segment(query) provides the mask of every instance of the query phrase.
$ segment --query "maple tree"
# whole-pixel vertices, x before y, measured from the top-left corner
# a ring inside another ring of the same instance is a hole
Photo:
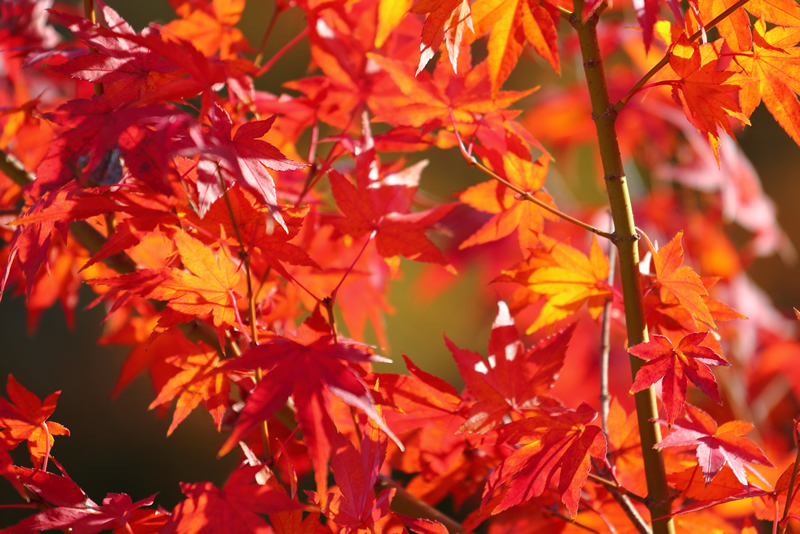
[[[97,505],[55,459],[70,430],[56,421],[59,391],[42,400],[9,374],[0,407],[0,473],[20,497],[0,507],[36,509],[16,524],[0,524],[5,534],[60,529],[81,533],[335,532],[416,533],[472,532],[775,532],[797,527],[800,422],[789,423],[800,402],[793,322],[773,308],[748,279],[746,266],[754,258],[792,249],[735,137],[761,102],[794,141],[800,143],[800,75],[797,65],[800,7],[792,0],[610,2],[603,0],[296,0],[276,2],[260,47],[254,49],[240,28],[245,0],[169,0],[175,19],[137,31],[101,0],[85,0],[82,9],[47,1],[0,0],[0,298],[22,293],[33,331],[43,310],[59,301],[71,323],[83,285],[108,314],[103,340],[131,347],[113,396],[146,371],[155,390],[150,409],[175,406],[167,436],[179,431],[188,414],[202,407],[225,438],[217,454],[240,456],[226,483],[181,482],[184,499],[164,510],[154,495],[135,502],[127,493],[110,493]],[[496,304],[486,356],[443,339],[465,384],[463,391],[419,367],[416,354],[402,355],[408,374],[381,372],[391,353],[383,319],[392,309],[388,291],[411,261],[424,265],[418,284],[433,298],[476,264],[486,285],[474,289],[474,307],[482,306],[486,292]],[[550,185],[580,172],[569,163],[573,149],[588,144],[609,198],[603,206],[573,206]],[[460,169],[483,175],[443,202],[425,193],[427,157],[447,148],[458,152]],[[284,81],[281,95],[256,88],[288,50],[305,46],[312,57],[305,77]],[[307,20],[302,30],[271,57],[264,53],[278,19],[291,10]],[[522,67],[561,76],[552,88],[508,88],[512,74]],[[624,167],[646,175],[642,193],[631,194]],[[765,409],[771,383],[789,379],[789,387]],[[733,222],[750,235],[742,246],[725,232]]]

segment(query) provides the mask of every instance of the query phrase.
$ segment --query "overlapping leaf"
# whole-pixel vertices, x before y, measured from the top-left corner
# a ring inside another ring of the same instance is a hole
[[[499,428],[496,432],[499,441],[507,443],[520,445],[490,476],[483,495],[483,506],[491,500],[495,505],[492,510],[494,514],[520,503],[542,495],[548,487],[553,476],[560,469],[557,491],[570,514],[574,516],[577,512],[580,493],[589,471],[591,457],[602,459],[606,453],[606,440],[600,428],[589,424],[598,414],[587,405],[583,404],[575,411],[569,411],[554,416],[543,414],[510,423]],[[492,496],[498,491],[502,498]]]
[[[173,238],[185,269],[170,268],[146,269],[114,278],[102,278],[90,280],[92,284],[111,287],[113,296],[117,297],[116,308],[126,303],[129,298],[135,295],[145,298],[167,301],[170,309],[184,316],[200,316],[211,314],[215,326],[219,327],[224,324],[236,327],[239,323],[237,319],[236,302],[241,295],[235,289],[240,277],[239,266],[232,261],[227,247],[222,246],[216,254],[202,242],[183,232],[177,232]]]
[[[681,104],[688,120],[701,132],[708,136],[717,159],[719,139],[718,127],[733,137],[733,132],[730,126],[729,118],[735,118],[748,125],[749,121],[740,108],[735,95],[747,82],[733,72],[716,70],[718,57],[711,45],[700,45],[690,42],[684,34],[674,44],[670,53],[670,65],[680,79],[672,82],[674,98]]]
[[[800,106],[796,93],[800,92],[800,50],[795,46],[800,39],[800,32],[794,27],[776,27],[767,31],[764,21],[759,19],[754,26],[752,51],[738,55],[736,60],[746,74],[754,78],[753,83],[746,85],[739,94],[742,112],[749,117],[762,101],[776,120],[792,138],[796,143],[800,144]]]
[[[479,37],[491,32],[488,43],[489,55],[488,60],[491,83],[492,94],[496,94],[516,64],[525,44],[531,45],[558,73],[560,68],[556,28],[553,17],[541,3],[535,0],[478,0],[471,7],[476,36]]]
[[[194,483],[181,483],[181,490],[187,498],[176,506],[170,519],[160,532],[164,534],[174,534],[188,532],[228,532],[234,534],[269,534],[274,532],[260,515],[302,509],[302,505],[270,486],[257,484],[255,480],[256,473],[261,470],[261,466],[238,467],[220,490],[210,482]]]
[[[9,374],[6,389],[10,402],[0,397],[0,438],[6,443],[4,448],[10,449],[15,447],[23,441],[27,441],[32,460],[36,466],[45,465],[56,435],[69,435],[69,430],[57,423],[47,420],[54,412],[60,391],[53,393],[42,401],[16,381],[13,376]]]
[[[698,408],[687,404],[685,408],[687,417],[674,421],[674,431],[654,446],[660,448],[675,446],[697,446],[696,455],[707,486],[724,465],[728,465],[739,482],[744,486],[748,485],[744,462],[774,467],[758,446],[750,440],[741,436],[753,430],[753,426],[750,422],[730,421],[718,427],[715,421],[707,414]]]
[[[676,348],[667,337],[655,335],[651,341],[628,348],[629,353],[648,361],[639,370],[631,387],[631,393],[642,391],[662,379],[662,397],[669,426],[674,423],[685,403],[687,387],[689,380],[716,402],[721,403],[717,383],[709,367],[720,365],[726,366],[730,364],[710,348],[700,345],[707,338],[708,332],[697,332],[685,336]]]
[[[684,254],[681,242],[683,232],[679,232],[672,240],[653,254],[653,262],[655,270],[656,280],[661,290],[678,299],[681,305],[696,318],[716,329],[716,325],[704,298],[709,295],[699,276],[688,266],[682,266]],[[661,301],[669,300],[662,296]]]
[[[469,408],[469,418],[464,422],[463,429],[475,432],[484,432],[495,428],[507,416],[517,419],[536,407],[538,397],[544,396],[553,385],[562,366],[568,345],[574,330],[574,325],[526,350],[520,339],[507,305],[501,301],[489,340],[488,362],[475,352],[457,348],[449,339],[444,338],[458,366],[467,388],[477,401]]]
[[[327,485],[326,471],[331,452],[332,432],[335,428],[330,413],[329,395],[334,395],[346,403],[363,411],[394,439],[394,437],[375,408],[373,398],[355,367],[362,363],[386,360],[355,347],[334,341],[333,335],[323,330],[316,330],[308,325],[320,323],[322,319],[317,309],[317,314],[299,328],[294,339],[277,336],[252,348],[240,358],[228,361],[218,368],[221,373],[251,372],[258,368],[266,370],[266,374],[249,395],[232,433],[220,450],[220,455],[227,453],[248,433],[283,407],[291,395],[297,410],[297,420],[303,432],[315,470],[318,494],[324,495]]]

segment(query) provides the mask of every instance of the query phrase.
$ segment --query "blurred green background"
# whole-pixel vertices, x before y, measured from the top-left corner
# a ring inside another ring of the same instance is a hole
[[[169,439],[165,438],[171,415],[161,421],[147,407],[154,397],[148,380],[141,377],[112,402],[108,396],[127,352],[125,348],[96,346],[104,313],[100,308],[80,312],[92,297],[88,290],[83,293],[74,331],[69,331],[58,306],[46,312],[34,337],[26,335],[23,299],[7,294],[0,304],[0,378],[12,372],[19,382],[41,397],[62,389],[54,419],[70,429],[72,437],[58,439],[53,453],[79,485],[97,502],[109,492],[125,492],[138,500],[160,491],[157,503],[170,510],[182,497],[177,483],[209,480],[220,485],[236,462],[236,453],[218,460],[214,454],[224,439],[214,431],[210,417],[198,409]],[[443,331],[460,347],[485,352],[494,309],[474,305],[476,271],[466,270],[462,281],[433,303],[422,303],[411,287],[420,267],[404,261],[405,277],[393,284],[390,301],[398,311],[385,319],[394,358],[406,352],[424,369],[458,383],[457,373],[442,338]],[[800,150],[761,107],[752,118],[753,125],[740,136],[741,145],[759,171],[766,193],[778,203],[780,223],[795,244],[800,244],[800,206],[797,183],[800,172]],[[423,174],[422,189],[448,201],[451,193],[483,179],[454,150],[426,155],[434,160]],[[800,278],[797,269],[775,257],[757,260],[749,273],[780,308],[800,307]],[[165,23],[174,16],[166,1],[141,1],[109,0],[109,4],[138,30],[153,20]],[[259,88],[279,93],[281,83],[304,76],[310,55],[303,44],[276,64],[275,68],[259,82]],[[255,49],[272,12],[272,1],[250,1],[240,26]],[[282,17],[265,53],[268,58],[304,28],[304,19],[299,10],[291,10]],[[19,502],[9,484],[0,481],[0,503]],[[0,509],[0,527],[9,525],[15,512]],[[510,81],[523,87],[532,83],[517,76]],[[21,464],[28,465],[28,461],[14,451]]]

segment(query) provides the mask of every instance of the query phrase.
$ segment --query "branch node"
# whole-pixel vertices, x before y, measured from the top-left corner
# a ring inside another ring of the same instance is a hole
[[[597,65],[602,65],[602,60],[598,58],[593,58],[595,59],[589,59],[583,62],[583,64],[585,68],[591,68],[599,66]]]
[[[604,180],[607,182],[611,182],[621,180],[624,176],[624,174],[608,174],[604,176]]]
[[[625,236],[621,236],[613,232],[612,237],[612,242],[616,244],[616,243],[626,241],[633,241],[635,242],[641,240],[641,235],[637,233],[630,235]]]

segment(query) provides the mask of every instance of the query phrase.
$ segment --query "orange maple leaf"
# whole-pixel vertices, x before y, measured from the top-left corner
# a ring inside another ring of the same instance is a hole
[[[39,469],[44,459],[44,470],[54,441],[53,435],[69,435],[69,430],[57,423],[46,420],[53,414],[60,391],[51,394],[43,402],[14,379],[13,375],[9,374],[6,389],[10,402],[0,397],[0,443],[4,443],[4,448],[10,449],[27,440],[32,462]]]
[[[800,104],[795,93],[800,86],[800,49],[795,47],[800,38],[797,28],[777,27],[767,32],[764,20],[758,20],[754,27],[752,52],[737,54],[736,61],[747,75],[753,77],[756,81],[744,87],[739,95],[743,113],[748,117],[762,101],[776,120],[792,138],[796,143],[800,144]]]
[[[183,0],[172,0],[171,4],[181,18],[172,21],[163,28],[167,34],[189,41],[204,55],[211,56],[219,51],[221,59],[230,59],[238,57],[241,52],[248,52],[252,51],[242,31],[235,27],[242,15],[245,5],[245,0],[214,0],[210,2],[203,2]]]
[[[201,342],[197,347],[193,345],[194,353],[182,354],[168,358],[164,361],[179,368],[178,372],[168,380],[149,407],[151,409],[166,403],[177,397],[177,402],[172,422],[167,433],[168,437],[182,421],[203,401],[213,418],[218,430],[222,422],[222,417],[226,408],[230,390],[230,385],[226,376],[215,371],[220,362],[216,351]]]
[[[417,71],[418,75],[439,49],[444,40],[454,72],[457,71],[458,58],[465,27],[473,31],[469,0],[422,0],[413,7],[412,12],[421,14],[428,13],[422,32],[422,41],[420,47],[421,56]],[[382,3],[399,3],[394,0]]]
[[[516,64],[526,42],[558,72],[560,71],[556,28],[553,17],[537,0],[479,0],[472,5],[472,14],[476,38],[491,32],[488,43],[489,54],[488,59],[491,80],[492,94],[496,94]]]
[[[732,137],[734,135],[729,123],[729,117],[737,118],[745,124],[750,124],[746,115],[742,113],[734,94],[747,83],[743,77],[733,72],[716,70],[718,55],[712,44],[700,45],[689,41],[684,33],[674,44],[670,52],[670,66],[680,79],[663,82],[673,86],[673,97],[681,105],[688,120],[701,132],[707,135],[719,163],[718,149],[719,139],[718,126]]]
[[[592,317],[596,319],[599,315],[606,300],[612,299],[612,291],[606,280],[609,268],[608,260],[600,248],[596,238],[593,238],[590,254],[588,258],[576,248],[563,243],[556,244],[550,252],[556,265],[536,269],[529,277],[527,283],[529,289],[546,297],[546,302],[538,318],[527,330],[528,334],[572,315],[585,303],[588,303],[589,311]]]
[[[517,230],[520,248],[524,254],[540,243],[539,234],[544,230],[544,216],[549,214],[533,203],[519,198],[515,192],[497,181],[490,180],[471,187],[459,194],[461,201],[481,211],[496,214],[476,232],[459,245],[459,249],[498,240]],[[509,177],[510,182],[524,191],[528,191],[541,200],[552,204],[552,199],[546,192],[538,191],[544,184],[550,160],[549,156],[542,156],[535,163],[508,152],[502,156],[505,175]]]
[[[698,274],[688,266],[681,267],[684,258],[684,254],[681,242],[683,232],[679,232],[671,241],[657,251],[653,247],[650,241],[646,238],[653,254],[653,261],[656,281],[662,290],[661,301],[669,300],[663,291],[678,299],[681,305],[696,318],[716,329],[716,325],[705,300],[709,296],[706,288]]]
[[[232,261],[227,247],[221,246],[218,254],[214,254],[204,243],[183,232],[177,232],[173,238],[179,254],[186,270],[173,268],[147,269],[113,278],[103,278],[88,280],[91,284],[109,286],[113,288],[109,293],[113,296],[121,294],[114,306],[114,310],[124,304],[130,296],[134,295],[168,302],[168,307],[180,317],[171,316],[170,320],[179,320],[187,317],[211,314],[216,327],[226,324],[238,327],[235,305],[241,295],[234,289],[239,281],[238,265]]]

